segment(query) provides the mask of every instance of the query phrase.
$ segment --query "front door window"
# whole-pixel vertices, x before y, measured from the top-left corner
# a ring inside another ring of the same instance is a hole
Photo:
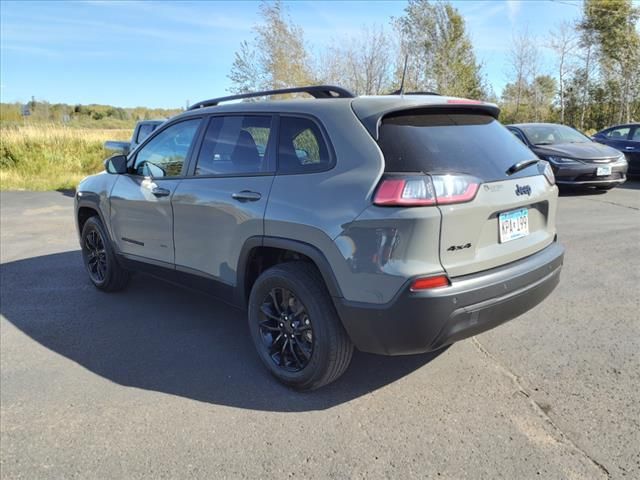
[[[137,175],[147,176],[155,178],[173,177],[181,175],[186,158],[199,126],[200,118],[180,122],[169,127],[158,134],[138,151],[133,169]]]

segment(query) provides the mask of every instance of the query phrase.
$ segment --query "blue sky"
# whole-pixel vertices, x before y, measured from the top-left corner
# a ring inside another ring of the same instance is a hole
[[[0,5],[0,94],[3,102],[26,101],[32,96],[52,102],[109,104],[119,106],[180,107],[186,103],[225,94],[230,83],[227,77],[236,50],[242,40],[252,40],[251,28],[258,22],[258,2],[144,2],[133,1],[17,2],[1,0]],[[483,62],[488,79],[498,94],[506,81],[508,51],[513,34],[527,29],[543,43],[546,33],[561,20],[575,20],[581,12],[579,0],[530,0],[526,1],[478,0],[452,1],[464,16],[478,57]],[[330,41],[353,36],[361,26],[376,24],[388,27],[390,17],[402,15],[404,1],[335,2],[293,1],[287,3],[292,19],[304,28],[307,44],[312,51],[321,51]],[[545,71],[552,73],[552,62],[549,55],[544,55]]]

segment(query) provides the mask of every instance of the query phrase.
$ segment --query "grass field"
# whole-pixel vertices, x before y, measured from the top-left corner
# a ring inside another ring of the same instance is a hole
[[[103,167],[103,160],[113,153],[104,149],[103,145],[106,140],[128,140],[131,134],[130,129],[92,129],[72,128],[56,125],[40,125],[12,127],[0,126],[0,190],[53,190],[74,188],[83,177],[101,171]]]

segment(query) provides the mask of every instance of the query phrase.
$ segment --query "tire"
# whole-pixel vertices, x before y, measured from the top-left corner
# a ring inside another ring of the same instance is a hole
[[[248,319],[251,335],[259,357],[267,368],[281,383],[300,391],[313,390],[335,381],[345,372],[352,358],[353,346],[339,318],[323,280],[315,266],[307,262],[296,261],[276,265],[263,272],[254,283],[249,300]],[[280,336],[280,344],[275,340]]]
[[[110,292],[118,291],[124,289],[127,285],[130,277],[130,273],[121,267],[117,260],[113,247],[99,217],[93,216],[86,220],[82,230],[81,239],[82,254],[85,267],[91,281],[95,287],[103,291]]]

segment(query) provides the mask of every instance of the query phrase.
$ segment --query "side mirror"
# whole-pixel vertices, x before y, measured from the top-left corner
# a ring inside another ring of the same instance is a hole
[[[106,172],[112,174],[124,174],[128,172],[127,165],[127,157],[124,155],[115,155],[105,160],[104,164]]]
[[[104,145],[104,149],[115,151],[121,154],[128,154],[131,148],[130,142],[120,141],[106,141]]]

